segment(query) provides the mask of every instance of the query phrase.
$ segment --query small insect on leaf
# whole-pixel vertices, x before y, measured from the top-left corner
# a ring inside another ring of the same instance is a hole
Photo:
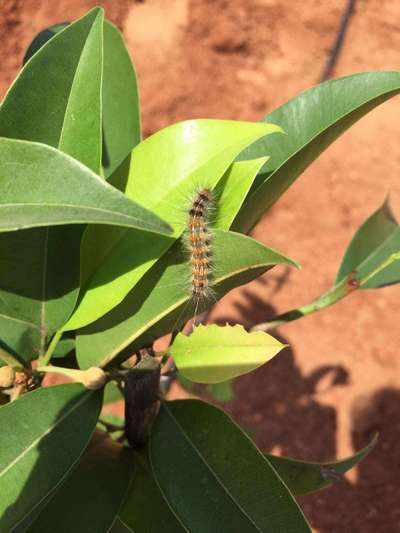
[[[147,442],[151,427],[158,410],[159,398],[160,370],[160,366],[158,362],[154,357],[148,355],[143,357],[139,363],[127,373],[124,380],[126,437],[132,448],[140,448]]]
[[[335,482],[333,483],[338,482],[343,480],[343,475],[339,472],[337,472],[334,468],[327,466],[321,466],[321,477],[326,481]]]

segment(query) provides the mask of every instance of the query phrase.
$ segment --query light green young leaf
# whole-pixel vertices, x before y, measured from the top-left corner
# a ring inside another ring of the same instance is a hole
[[[240,325],[222,327],[215,325],[198,325],[189,337],[179,332],[169,349],[179,371],[189,380],[200,383],[219,383],[250,372],[267,362],[284,348],[283,344],[268,334],[260,331],[249,333]]]
[[[54,387],[42,388],[26,394],[17,400],[0,408],[0,531],[9,531],[29,514],[48,496],[57,488],[78,460],[89,442],[95,427],[102,403],[102,393],[98,391],[87,391],[81,384],[68,384]]]
[[[213,189],[236,157],[248,145],[264,136],[281,131],[279,127],[271,124],[212,120],[192,120],[179,123],[161,130],[138,145],[133,151],[126,193],[128,197],[157,214],[172,226],[176,238],[181,235],[187,224],[188,199],[193,198],[194,191],[200,186]],[[149,269],[171,246],[171,241],[143,235],[137,232],[92,227],[87,229],[82,245],[82,283],[86,285],[83,297],[65,329],[77,329],[93,322],[118,305]]]
[[[78,465],[66,480],[29,529],[29,533],[53,533],[55,524],[57,524],[57,532],[66,533],[108,532],[117,519],[119,510],[128,490],[129,485],[135,473],[133,452],[117,443],[102,432],[97,432],[88,449],[83,456]]]
[[[330,486],[340,479],[340,474],[343,474],[355,466],[368,455],[375,445],[377,441],[377,435],[369,444],[352,456],[345,459],[325,463],[309,462],[286,457],[282,457],[266,454],[266,458],[270,462],[289,489],[295,496],[299,496],[321,490]]]
[[[400,251],[400,227],[391,210],[387,199],[384,204],[365,221],[356,232],[345,254],[336,279],[336,283],[340,283],[348,274],[353,273],[360,280],[373,273],[376,268],[393,254]],[[377,288],[400,282],[400,261],[393,261],[390,265],[371,277],[366,283],[362,283],[360,287],[361,289]]]
[[[77,338],[77,357],[81,368],[99,365],[106,365],[113,361],[123,349],[127,348],[127,354],[123,353],[114,362],[123,360],[140,348],[151,344],[154,340],[179,327],[192,316],[203,311],[214,303],[214,298],[198,302],[193,300],[190,285],[190,267],[181,240],[177,242],[164,257],[148,272],[135,289],[131,291],[120,305],[96,322],[79,331]],[[214,276],[213,285],[216,300],[228,291],[257,277],[277,264],[286,264],[296,266],[294,262],[277,252],[246,236],[220,230],[213,230],[213,254]]]
[[[301,511],[285,485],[263,455],[237,425],[224,412],[196,399],[163,403],[159,415],[155,421],[150,441],[150,459],[155,478],[171,509],[190,533],[203,533],[207,531],[228,531],[234,533],[260,532],[267,533],[302,533],[311,531]]]
[[[234,162],[229,168],[218,184],[216,193],[218,204],[215,218],[212,223],[214,227],[222,229],[229,229],[241,207],[258,173],[269,157],[264,157],[258,159]],[[223,191],[219,194],[219,190]]]
[[[371,110],[400,92],[400,72],[368,72],[345,77],[325,82],[302,93],[264,117],[263,121],[278,124],[287,132],[287,136],[271,136],[267,142],[261,140],[250,147],[240,157],[244,159],[251,159],[271,154],[271,159],[267,162],[254,185],[233,225],[236,231],[248,232],[310,164],[333,142],[351,126]]]
[[[282,133],[281,127],[271,124],[220,120],[203,119],[180,122],[161,130],[144,141],[132,153],[132,163],[126,192],[128,196],[144,206],[150,208],[170,222],[177,230],[178,235],[186,222],[184,213],[177,217],[171,210],[185,210],[187,198],[191,198],[196,187],[214,188],[235,157],[252,143],[273,133]]]

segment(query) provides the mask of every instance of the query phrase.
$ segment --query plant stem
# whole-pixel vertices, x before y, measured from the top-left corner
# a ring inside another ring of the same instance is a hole
[[[39,363],[36,369],[38,372],[53,373],[60,374],[68,377],[75,381],[80,381],[81,376],[84,371],[77,369],[60,367],[56,366],[48,365],[41,365]]]
[[[26,390],[24,385],[21,384],[19,385],[14,386],[10,395],[10,402],[12,402],[18,399],[25,391]]]
[[[301,307],[294,309],[279,315],[271,321],[258,324],[251,329],[251,331],[269,331],[284,324],[314,313],[335,303],[358,288],[358,283],[353,281],[350,283],[347,277],[343,282],[333,287],[328,291],[310,303]],[[353,287],[353,282],[355,286]]]
[[[400,251],[390,255],[388,258],[381,263],[371,272],[361,279],[358,279],[355,272],[349,273],[346,278],[309,304],[289,311],[279,315],[271,321],[258,324],[251,328],[251,331],[269,331],[287,323],[298,319],[316,312],[332,305],[341,299],[358,289],[364,285],[381,271],[395,261],[400,259]]]
[[[3,349],[4,348],[0,348],[0,359],[2,360],[8,365],[12,367],[24,367],[24,363],[20,361],[19,360],[19,359]]]
[[[108,432],[111,432],[124,430],[124,426],[122,424],[121,426],[119,425],[113,424],[106,421],[101,418],[100,417],[97,421],[105,427]]]
[[[62,329],[56,332],[51,340],[51,341],[44,355],[39,357],[38,362],[38,366],[46,366],[49,362],[52,356],[57,345],[60,340],[63,333]]]

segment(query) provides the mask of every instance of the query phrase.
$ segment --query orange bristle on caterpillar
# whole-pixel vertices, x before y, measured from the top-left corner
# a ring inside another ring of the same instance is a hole
[[[211,190],[203,188],[198,191],[189,211],[188,224],[188,246],[190,253],[191,279],[191,291],[194,298],[199,299],[207,298],[210,294],[211,288],[210,289],[212,267],[211,263],[212,257],[210,238],[210,233],[207,226],[208,224],[210,210],[213,200],[213,194]]]

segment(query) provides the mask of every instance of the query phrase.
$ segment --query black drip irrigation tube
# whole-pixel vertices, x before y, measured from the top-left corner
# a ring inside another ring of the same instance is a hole
[[[342,15],[340,23],[337,32],[335,41],[329,53],[328,59],[325,65],[319,80],[320,83],[327,80],[331,78],[336,63],[344,42],[345,37],[351,17],[354,13],[356,0],[348,0],[347,5]]]

